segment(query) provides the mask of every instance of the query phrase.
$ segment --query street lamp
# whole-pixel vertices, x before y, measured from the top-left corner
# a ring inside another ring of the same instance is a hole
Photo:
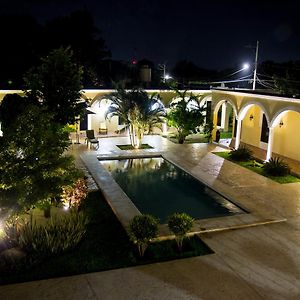
[[[247,63],[244,63],[242,68],[226,76],[227,77],[233,76],[234,75],[245,70],[249,69],[250,67],[251,66]]]
[[[165,82],[170,79],[172,79],[172,78],[169,74],[165,74],[164,77],[164,82]]]

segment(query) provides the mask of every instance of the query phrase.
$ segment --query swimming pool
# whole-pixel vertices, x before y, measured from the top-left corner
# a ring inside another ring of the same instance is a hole
[[[183,212],[187,213],[196,219],[226,216],[243,213],[243,210],[189,174],[161,157],[153,158],[140,158],[116,160],[108,160],[100,161],[104,168],[110,172],[114,179],[135,205],[141,213],[151,214],[159,218],[161,223],[166,223],[168,216],[175,212]]]

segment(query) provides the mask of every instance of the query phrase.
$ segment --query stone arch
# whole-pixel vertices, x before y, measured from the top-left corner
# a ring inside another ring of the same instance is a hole
[[[223,103],[228,103],[232,106],[235,117],[236,119],[238,115],[237,111],[237,107],[236,106],[231,99],[225,99],[227,98],[220,100],[216,103],[216,104],[214,108],[213,115],[217,114],[220,108]]]
[[[200,100],[200,106],[201,106],[205,105],[207,101],[212,101],[212,96],[210,95],[206,95],[201,99]]]
[[[281,119],[283,115],[289,111],[292,111],[300,113],[300,107],[293,106],[289,106],[281,109],[276,112],[270,122],[270,126],[273,127],[277,126],[280,122]]]
[[[239,120],[243,120],[249,109],[255,105],[259,106],[265,115],[268,123],[269,128],[270,126],[270,117],[267,111],[267,110],[264,105],[254,100],[251,100],[244,104],[240,109],[238,114],[238,118]]]

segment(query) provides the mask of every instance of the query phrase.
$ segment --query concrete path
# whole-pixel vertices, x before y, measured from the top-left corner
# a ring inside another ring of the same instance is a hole
[[[108,299],[254,299],[300,299],[300,184],[296,183],[283,185],[278,184],[224,160],[210,153],[219,150],[217,146],[201,144],[181,145],[175,145],[159,137],[146,137],[146,141],[156,148],[148,151],[161,151],[174,159],[186,169],[197,177],[201,176],[204,181],[231,197],[237,197],[250,212],[254,211],[258,214],[278,216],[288,219],[283,223],[201,235],[201,237],[216,254],[155,264],[62,278],[4,286],[0,286],[0,299]],[[106,138],[100,141],[99,155],[117,154],[121,152],[115,146],[116,142],[124,143],[125,139],[115,140]],[[82,145],[72,151],[79,153],[87,149]]]

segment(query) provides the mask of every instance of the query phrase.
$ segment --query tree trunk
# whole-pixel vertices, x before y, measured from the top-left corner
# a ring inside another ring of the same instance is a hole
[[[182,133],[179,133],[178,136],[178,142],[179,144],[183,144],[185,140],[186,136]]]

